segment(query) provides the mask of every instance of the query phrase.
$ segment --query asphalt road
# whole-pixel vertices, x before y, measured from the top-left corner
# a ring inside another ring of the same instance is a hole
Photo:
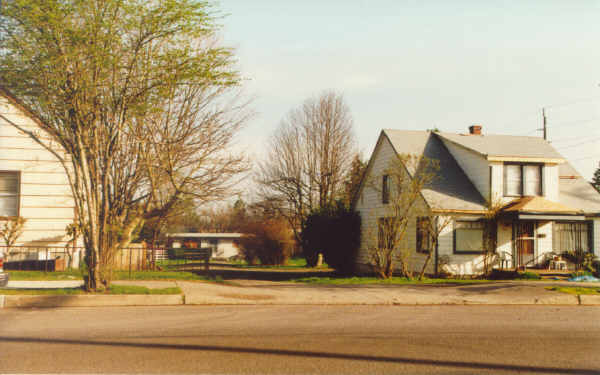
[[[600,308],[580,306],[179,306],[175,307],[79,308],[17,310],[9,309],[0,310],[0,373],[177,373],[238,374],[414,374],[470,374],[495,373],[585,374],[600,373]]]

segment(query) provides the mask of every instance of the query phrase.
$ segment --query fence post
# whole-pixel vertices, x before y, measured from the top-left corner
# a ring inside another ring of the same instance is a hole
[[[131,270],[132,264],[132,258],[131,249],[127,250],[129,251],[129,279],[131,279],[131,275],[132,269]]]

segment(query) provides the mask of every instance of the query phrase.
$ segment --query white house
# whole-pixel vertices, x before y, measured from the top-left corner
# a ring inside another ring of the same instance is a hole
[[[237,242],[242,235],[241,233],[170,233],[168,236],[168,247],[177,248],[183,247],[187,243],[191,243],[192,247],[203,248],[212,247],[212,258],[230,258],[239,254]]]
[[[378,225],[378,212],[385,212],[386,204],[382,198],[382,189],[376,189],[365,182],[383,174],[397,154],[410,154],[438,160],[440,165],[437,177],[431,185],[421,191],[420,204],[437,216],[452,221],[441,232],[433,260],[427,268],[427,273],[434,274],[436,265],[448,272],[459,275],[480,274],[483,266],[483,216],[486,212],[486,202],[497,202],[503,205],[497,231],[497,252],[509,267],[542,265],[547,261],[550,254],[579,249],[600,255],[600,194],[546,141],[537,137],[494,135],[483,134],[480,126],[471,126],[467,135],[424,131],[382,130],[354,205],[362,219],[362,243],[358,261],[360,268],[365,269],[369,263],[368,245],[369,233],[375,233]],[[417,238],[423,236],[422,230],[417,228],[417,217],[411,219],[404,246],[413,250],[410,260],[411,266],[418,271],[426,256],[419,252]]]
[[[31,131],[39,131],[40,121],[7,91],[0,87],[0,220],[10,217],[20,216],[26,219],[23,233],[15,245],[35,247],[64,247],[68,240],[65,231],[67,225],[73,223],[75,212],[73,198],[64,168],[54,155],[11,124],[11,122]],[[42,138],[50,144],[50,139]],[[0,239],[0,246],[4,244]]]

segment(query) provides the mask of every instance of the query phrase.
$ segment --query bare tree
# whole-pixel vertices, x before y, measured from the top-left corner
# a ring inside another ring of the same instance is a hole
[[[300,107],[291,111],[281,123],[269,141],[267,155],[264,161],[259,164],[257,179],[260,187],[259,194],[262,199],[277,202],[280,212],[288,221],[294,230],[296,238],[299,242],[299,229],[310,211],[331,204],[343,194],[345,178],[355,152],[355,145],[352,121],[349,109],[342,96],[333,92],[325,92],[318,97],[309,99]]]
[[[417,217],[429,214],[429,210],[420,192],[431,183],[435,177],[439,166],[438,161],[415,155],[403,154],[393,159],[387,168],[383,170],[381,174],[374,175],[368,183],[370,188],[378,192],[385,203],[381,208],[373,210],[371,219],[374,224],[367,231],[367,248],[369,253],[370,263],[377,276],[381,278],[391,278],[396,268],[396,259],[399,263],[402,276],[411,278],[413,274],[411,262],[411,257],[414,252],[405,239],[411,223],[416,222]]]
[[[11,247],[15,244],[22,234],[24,229],[25,224],[27,220],[19,216],[14,217],[9,217],[3,218],[2,223],[0,226],[0,236],[4,241],[7,248],[7,252],[10,256],[11,252]]]
[[[129,244],[133,230],[146,220],[164,215],[186,196],[202,202],[222,198],[232,185],[234,176],[246,167],[244,159],[231,153],[228,148],[245,119],[245,113],[237,103],[234,93],[239,81],[238,75],[232,68],[232,53],[214,43],[216,26],[206,3],[183,0],[148,2],[140,0],[122,0],[58,1],[31,0],[27,3],[10,0],[4,1],[0,12],[0,78],[40,120],[40,132],[33,131],[3,116],[5,120],[51,152],[64,165],[74,197],[78,222],[85,248],[89,274],[85,284],[88,290],[104,289],[110,284],[112,262],[118,248]]]

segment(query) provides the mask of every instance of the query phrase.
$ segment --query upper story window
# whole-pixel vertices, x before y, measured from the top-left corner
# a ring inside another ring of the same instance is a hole
[[[11,217],[18,216],[19,196],[19,172],[0,172],[0,216],[5,217]]]
[[[538,196],[542,195],[542,165],[538,164],[504,164],[504,196]]]
[[[389,190],[390,192],[389,185],[389,176],[387,175],[383,175],[382,180],[382,203],[385,204],[389,203]]]

